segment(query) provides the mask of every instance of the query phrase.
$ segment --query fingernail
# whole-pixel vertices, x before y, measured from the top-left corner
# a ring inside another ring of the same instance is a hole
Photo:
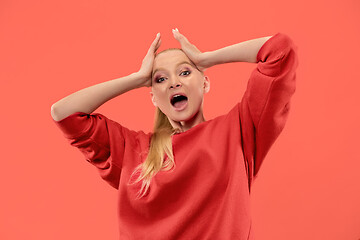
[[[180,31],[177,29],[176,27],[176,31]]]
[[[161,33],[157,33],[156,37],[158,37],[160,34]]]

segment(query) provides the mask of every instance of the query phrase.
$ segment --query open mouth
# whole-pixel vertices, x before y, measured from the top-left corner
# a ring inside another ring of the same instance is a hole
[[[188,99],[185,95],[179,94],[174,94],[176,95],[172,96],[171,101],[170,101],[172,105],[175,109],[179,111],[179,110],[183,110],[187,105]]]

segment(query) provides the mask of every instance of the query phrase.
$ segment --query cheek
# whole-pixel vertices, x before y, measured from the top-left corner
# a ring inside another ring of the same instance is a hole
[[[168,96],[167,98],[167,94],[163,91],[159,91],[154,89],[152,92],[153,92],[153,94],[154,98],[158,105],[163,105],[167,103],[167,101],[166,103]]]
[[[203,86],[200,82],[196,82],[198,83],[194,84],[191,86],[193,94],[198,98],[200,97],[200,99],[203,95]]]
[[[191,99],[192,99],[191,101],[194,107],[196,107],[196,108],[200,106],[203,98],[203,94],[201,90],[202,89],[197,88],[196,90],[195,88],[191,95]]]

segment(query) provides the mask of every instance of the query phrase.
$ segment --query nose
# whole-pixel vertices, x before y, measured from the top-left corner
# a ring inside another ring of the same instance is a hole
[[[169,86],[170,90],[172,88],[177,88],[182,86],[182,85],[178,78],[174,77],[173,77],[171,81],[169,81],[170,83],[170,88]]]

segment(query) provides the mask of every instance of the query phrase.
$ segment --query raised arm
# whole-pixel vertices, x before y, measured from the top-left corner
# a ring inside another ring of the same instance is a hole
[[[245,62],[256,63],[257,55],[260,49],[266,41],[273,36],[266,36],[268,37],[263,37],[245,41],[216,50],[215,51],[207,52],[207,56],[208,60],[207,60],[211,65],[215,65],[233,62]]]
[[[149,87],[151,83],[151,72],[155,53],[161,44],[160,34],[158,34],[151,45],[142,63],[140,70],[127,76],[101,83],[82,89],[63,98],[55,103],[51,107],[51,116],[55,121],[59,121],[74,113],[79,112],[90,114],[103,104],[113,98],[131,90],[142,87]]]
[[[103,104],[109,100],[130,90],[137,88],[141,84],[141,80],[137,73],[130,74],[131,75],[101,83],[82,89],[74,93],[63,98],[57,102],[52,105],[51,109],[51,113],[52,117],[55,121],[59,121],[76,112],[83,112],[89,114],[91,113]]]
[[[263,37],[234,44],[214,51],[204,52],[199,51],[194,45],[189,42],[176,28],[173,32],[175,39],[179,41],[184,51],[191,60],[197,65],[200,70],[204,70],[214,65],[232,62],[246,62],[257,63],[256,67],[253,71],[248,81],[247,88],[241,101],[231,110],[240,117],[238,119],[241,123],[241,139],[244,155],[250,186],[269,150],[282,131],[284,127],[288,117],[291,104],[291,100],[296,88],[296,70],[299,64],[298,55],[298,48],[291,38],[285,34],[279,32],[271,36]]]
[[[260,49],[268,39],[269,40],[272,36],[263,37],[245,41],[232,45],[214,51],[202,52],[197,49],[195,45],[191,44],[186,37],[179,32],[176,28],[173,32],[175,39],[178,40],[182,48],[187,55],[197,66],[200,70],[204,70],[215,65],[233,62],[246,62],[257,63],[257,56]]]

